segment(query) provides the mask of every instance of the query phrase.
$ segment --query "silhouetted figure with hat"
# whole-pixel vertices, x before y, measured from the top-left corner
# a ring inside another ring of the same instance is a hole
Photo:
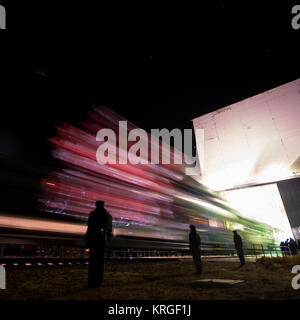
[[[96,209],[91,212],[88,219],[88,226],[87,231],[85,236],[86,246],[89,250],[89,263],[88,284],[83,288],[87,289],[92,288],[96,288],[100,286],[103,279],[104,267],[104,256],[107,242],[112,235],[112,217],[104,207],[104,201],[96,201]]]
[[[202,272],[201,252],[201,240],[199,235],[197,234],[196,229],[194,225],[190,225],[189,242],[190,250],[192,254],[194,263],[195,263],[196,269],[196,274],[201,274]]]
[[[234,240],[235,248],[239,257],[240,261],[240,266],[241,268],[244,264],[245,266],[245,262],[243,250],[243,245],[242,238],[238,234],[236,230],[233,231],[234,235]]]

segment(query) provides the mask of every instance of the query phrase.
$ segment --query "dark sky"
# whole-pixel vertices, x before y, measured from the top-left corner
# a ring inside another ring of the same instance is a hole
[[[299,64],[299,52],[300,30],[293,30],[291,24],[293,3],[275,4],[271,2],[264,6],[259,2],[246,5],[217,1],[208,6],[169,5],[164,8],[145,1],[144,6],[138,5],[114,5],[110,8],[94,4],[65,7],[53,1],[42,5],[17,5],[7,4],[7,30],[0,32],[1,42],[0,55],[2,63],[1,76],[1,114],[0,151],[17,156],[41,157],[50,154],[46,139],[54,133],[53,125],[64,121],[77,124],[93,102],[106,105],[137,125],[148,130],[152,128],[192,128],[191,119],[206,113],[296,79],[300,77]]]

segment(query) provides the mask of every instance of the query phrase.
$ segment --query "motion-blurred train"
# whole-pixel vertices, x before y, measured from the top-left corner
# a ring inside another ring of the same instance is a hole
[[[3,197],[0,218],[0,243],[45,244],[56,244],[83,248],[88,214],[94,209],[96,200],[103,200],[107,209],[113,217],[114,238],[110,246],[132,248],[163,248],[186,247],[188,241],[189,225],[194,223],[204,243],[232,243],[232,230],[238,229],[244,240],[250,243],[274,244],[273,228],[265,224],[248,218],[233,208],[216,193],[201,184],[198,177],[185,175],[185,164],[99,164],[96,158],[96,151],[102,142],[96,141],[97,131],[105,128],[112,129],[118,138],[120,121],[126,120],[106,107],[95,106],[77,127],[66,123],[56,127],[57,136],[50,138],[54,165],[49,166],[22,164],[10,161],[5,156],[1,157],[1,193]],[[169,149],[173,158],[183,155],[162,141],[158,141],[160,153],[165,148]],[[128,122],[127,132],[137,127]],[[117,144],[115,151],[118,158],[121,145]],[[127,151],[135,143],[128,142]],[[33,203],[36,210],[31,209]],[[149,143],[145,148],[151,148]]]

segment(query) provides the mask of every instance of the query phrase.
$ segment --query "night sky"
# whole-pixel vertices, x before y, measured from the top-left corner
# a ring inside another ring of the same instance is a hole
[[[134,5],[107,7],[96,5],[58,7],[52,2],[37,6],[7,4],[7,30],[1,32],[1,49],[0,54],[2,63],[1,76],[1,123],[0,142],[1,152],[20,159],[42,160],[51,154],[46,138],[54,134],[53,126],[57,123],[68,122],[76,124],[82,119],[93,103],[105,105],[140,127],[149,131],[153,128],[192,128],[191,119],[296,79],[300,77],[299,66],[299,51],[300,30],[293,30],[291,26],[291,4],[266,4],[264,8],[261,3],[243,5],[217,1],[209,6],[155,6],[151,3],[145,3],[145,7]]]

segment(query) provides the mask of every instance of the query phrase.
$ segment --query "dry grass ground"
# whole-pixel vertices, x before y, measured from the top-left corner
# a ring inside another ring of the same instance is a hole
[[[154,262],[137,262],[107,263],[106,266],[104,282],[100,288],[89,290],[80,290],[86,282],[88,267],[84,266],[41,267],[19,268],[20,269],[7,268],[7,290],[0,290],[0,299],[81,299],[86,300],[111,299],[126,300],[137,299],[141,300],[162,299],[206,299],[230,300],[247,299],[300,299],[300,290],[292,290],[291,283],[292,277],[291,270],[292,266],[300,263],[300,256],[286,258],[262,259],[254,263],[248,263],[242,268],[238,268],[239,262],[204,261],[203,266],[203,276],[193,275],[194,269],[192,261]],[[244,283],[231,287],[212,287],[193,284],[193,280],[211,278],[245,280]]]

